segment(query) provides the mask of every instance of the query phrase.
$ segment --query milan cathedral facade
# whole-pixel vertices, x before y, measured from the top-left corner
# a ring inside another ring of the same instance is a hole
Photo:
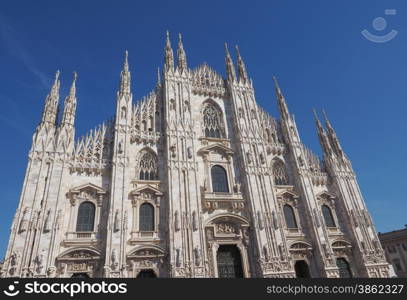
[[[276,81],[275,86],[280,119],[273,118],[257,104],[252,83],[238,49],[236,67],[226,46],[226,79],[206,64],[190,69],[180,36],[175,60],[169,37],[167,33],[163,69],[152,92],[133,104],[127,52],[121,73],[114,118],[100,125],[83,137],[75,139],[76,87],[76,73],[62,111],[62,118],[58,122],[59,90],[60,85],[59,72],[47,97],[40,123],[34,133],[19,204],[12,224],[9,243],[0,277],[312,277],[389,277],[389,269],[372,220],[368,212],[351,164],[326,116],[324,127],[315,113],[317,132],[323,151],[323,159],[319,159],[301,141],[298,128]]]

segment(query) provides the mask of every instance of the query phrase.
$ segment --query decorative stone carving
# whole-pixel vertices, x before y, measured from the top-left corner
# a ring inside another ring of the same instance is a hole
[[[21,219],[19,229],[19,233],[21,233],[27,230],[28,228],[29,218],[30,208],[26,207],[23,212],[23,215]]]
[[[251,161],[253,161],[251,152],[247,152],[246,154],[247,158],[247,160],[249,164],[253,162]]]
[[[193,211],[192,216],[192,225],[193,231],[197,231],[198,229],[198,222],[197,218],[198,219],[196,211]]]
[[[263,247],[263,253],[265,261],[267,262],[269,261],[269,257],[267,247],[265,244]]]
[[[113,271],[117,270],[118,266],[119,262],[118,264],[118,258],[117,249],[113,249],[111,256],[111,267]]]
[[[237,193],[241,193],[241,187],[240,183],[238,183],[236,182],[234,186],[234,192]]]
[[[232,234],[236,233],[236,229],[237,230],[234,224],[232,223],[216,223],[215,228],[216,228],[216,232],[219,233],[228,234]]]
[[[272,213],[272,217],[274,229],[278,229],[279,227],[279,225],[277,224],[279,224],[276,213],[274,210]]]
[[[43,272],[45,260],[45,249],[43,249],[37,256],[35,260],[36,267],[36,271],[39,275],[40,274]]]
[[[51,215],[51,210],[48,210],[46,216],[44,224],[43,232],[46,233],[50,231]]]
[[[194,248],[195,260],[195,264],[196,266],[200,266],[201,264],[201,250],[197,247]]]
[[[180,230],[180,219],[178,211],[175,211],[174,216],[174,228],[177,232],[178,231]]]
[[[114,228],[113,228],[115,232],[119,231],[120,229],[120,223],[119,214],[119,210],[117,209],[115,213],[114,222]]]
[[[171,157],[174,158],[176,157],[176,145],[175,144],[170,147]]]
[[[263,153],[260,153],[260,160],[261,164],[265,164],[266,160],[265,161],[265,157]]]
[[[176,248],[176,266],[179,267],[181,266],[181,250],[180,248]]]
[[[257,211],[257,217],[259,229],[262,230],[264,229],[263,219],[262,215],[260,211]]]

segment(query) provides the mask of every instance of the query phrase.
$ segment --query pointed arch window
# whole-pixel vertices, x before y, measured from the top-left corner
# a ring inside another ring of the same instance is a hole
[[[329,206],[325,205],[322,205],[322,212],[325,222],[326,226],[329,227],[336,227],[332,212]]]
[[[211,168],[212,185],[213,191],[214,192],[223,192],[227,193],[229,192],[227,174],[226,170],[221,166],[217,165],[216,165]]]
[[[295,229],[298,228],[298,227],[295,215],[294,210],[290,205],[287,204],[283,206],[283,210],[287,228],[291,229]]]
[[[158,180],[158,171],[157,160],[156,156],[152,153],[148,151],[141,155],[141,157],[139,167],[139,179],[142,180]]]
[[[223,137],[222,136],[221,121],[221,115],[218,109],[212,104],[207,104],[203,111],[203,113],[204,133],[206,137],[219,138]]]
[[[352,275],[349,264],[345,258],[337,258],[336,261],[337,266],[339,269],[339,274],[340,278],[352,278]]]
[[[288,185],[289,183],[288,177],[287,170],[285,166],[284,162],[279,159],[275,159],[272,165],[274,180],[275,185]]]
[[[155,226],[154,215],[154,206],[148,203],[144,203],[140,206],[139,213],[139,230],[142,231],[154,231]]]
[[[86,201],[87,202],[82,202],[79,207],[78,210],[76,229],[77,232],[92,231],[94,230],[95,209],[95,205],[93,203]]]

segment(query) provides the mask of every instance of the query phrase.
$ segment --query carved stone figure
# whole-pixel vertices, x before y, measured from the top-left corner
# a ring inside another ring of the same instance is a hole
[[[119,214],[119,210],[116,210],[115,214],[114,223],[114,231],[116,232],[120,230],[120,223]]]
[[[28,225],[29,219],[30,208],[26,207],[23,212],[23,215],[20,222],[19,231],[20,233],[26,231],[28,229]]]
[[[44,224],[44,230],[43,228],[44,233],[46,233],[50,231],[51,215],[51,210],[48,210],[47,213]]]

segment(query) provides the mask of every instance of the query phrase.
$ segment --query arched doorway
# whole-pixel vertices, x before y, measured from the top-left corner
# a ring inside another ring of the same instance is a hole
[[[311,278],[308,265],[304,260],[298,260],[300,261],[296,261],[294,268],[295,268],[296,277],[299,278]]]
[[[154,271],[150,269],[146,269],[148,270],[141,270],[137,276],[137,278],[157,278],[157,277]]]
[[[220,245],[217,252],[217,258],[218,278],[243,278],[243,274],[242,261],[241,257],[240,252],[236,245]]]
[[[337,266],[339,269],[339,274],[340,278],[352,278],[352,275],[349,264],[345,258],[337,258],[336,261]]]
[[[74,274],[70,277],[73,278],[90,278],[88,274],[86,273],[72,273]]]

